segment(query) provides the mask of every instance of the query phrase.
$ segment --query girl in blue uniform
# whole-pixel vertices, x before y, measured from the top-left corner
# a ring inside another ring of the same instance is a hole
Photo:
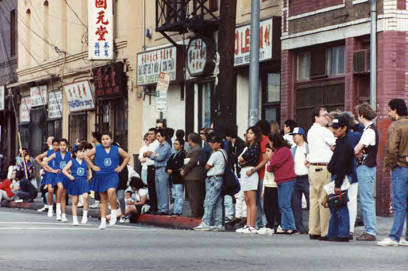
[[[57,191],[56,200],[56,220],[58,221],[67,222],[66,213],[66,192],[70,185],[70,181],[62,172],[62,171],[71,159],[71,153],[67,151],[68,147],[68,143],[67,139],[61,139],[59,142],[59,150],[44,160],[49,161],[53,160],[60,171],[56,176]]]
[[[57,184],[56,179],[56,175],[59,171],[57,166],[54,160],[45,162],[44,158],[47,158],[59,150],[59,142],[57,139],[53,139],[52,144],[52,148],[45,152],[39,155],[34,160],[44,169],[45,173],[42,180],[42,184],[47,186],[48,194],[48,217],[53,217],[53,202],[54,188]]]
[[[92,173],[86,162],[83,157],[86,147],[84,143],[74,146],[73,151],[74,155],[72,160],[68,162],[63,170],[63,174],[70,179],[71,183],[67,191],[72,197],[72,203],[73,225],[79,225],[78,222],[77,207],[78,209],[79,196],[82,195],[84,204],[83,207],[83,215],[81,223],[86,224],[88,220],[87,218],[88,212],[88,192],[90,191],[88,183],[92,176]],[[70,169],[71,175],[69,172]]]
[[[116,188],[118,185],[119,180],[118,173],[122,171],[127,165],[130,159],[130,155],[121,148],[112,145],[112,136],[108,133],[103,133],[102,135],[101,144],[97,145],[84,156],[87,163],[95,172],[95,176],[91,184],[91,190],[100,193],[101,201],[101,205],[100,209],[101,215],[101,222],[99,229],[106,229],[107,201],[109,200],[112,209],[111,216],[112,217],[109,224],[112,226],[117,222],[117,203]],[[119,166],[119,157],[123,157],[123,162]],[[95,165],[90,159],[95,155]]]

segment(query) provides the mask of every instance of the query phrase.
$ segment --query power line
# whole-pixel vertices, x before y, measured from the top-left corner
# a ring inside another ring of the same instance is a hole
[[[71,6],[68,2],[68,0],[65,0],[65,2],[70,10],[71,10],[83,26],[87,29],[88,29],[88,26],[84,24],[80,17],[79,16],[76,12]]]

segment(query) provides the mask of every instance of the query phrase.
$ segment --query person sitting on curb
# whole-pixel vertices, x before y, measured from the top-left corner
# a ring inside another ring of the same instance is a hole
[[[8,201],[12,201],[13,200],[15,195],[12,191],[11,186],[12,183],[11,180],[5,178],[7,177],[5,173],[4,175],[3,172],[0,176],[0,208],[2,205],[2,200],[4,199]]]
[[[37,196],[37,189],[31,183],[28,179],[25,178],[24,174],[25,173],[21,171],[17,171],[16,175],[16,179],[19,183],[19,188],[16,193],[17,197],[25,202],[33,202],[34,200]]]

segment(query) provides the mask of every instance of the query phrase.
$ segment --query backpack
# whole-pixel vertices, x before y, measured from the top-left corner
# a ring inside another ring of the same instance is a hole
[[[236,194],[240,191],[241,187],[240,186],[239,180],[235,174],[233,169],[232,169],[231,165],[227,160],[223,152],[221,151],[222,154],[224,158],[225,164],[225,168],[223,176],[223,180],[222,195],[230,195],[232,196]]]

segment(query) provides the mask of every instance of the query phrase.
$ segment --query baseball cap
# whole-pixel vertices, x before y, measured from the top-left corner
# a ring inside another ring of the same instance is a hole
[[[347,126],[348,128],[348,123],[346,119],[342,116],[337,116],[339,117],[334,118],[331,125],[333,128],[338,129],[336,128]]]
[[[299,127],[295,127],[291,133],[289,134],[292,135],[298,134],[302,135],[305,135],[305,132],[303,128]]]

